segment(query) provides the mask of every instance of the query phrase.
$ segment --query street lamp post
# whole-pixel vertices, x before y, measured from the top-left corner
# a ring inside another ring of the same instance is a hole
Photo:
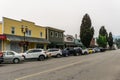
[[[24,34],[23,47],[23,52],[27,51],[26,50],[27,45],[26,44],[26,36],[25,35],[28,31],[28,30],[27,26],[23,26],[22,24],[21,28],[21,32]]]

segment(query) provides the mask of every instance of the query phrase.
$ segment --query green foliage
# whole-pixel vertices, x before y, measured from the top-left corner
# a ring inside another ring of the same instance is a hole
[[[82,20],[82,23],[80,29],[80,35],[81,41],[85,47],[89,47],[89,46],[94,34],[94,29],[95,28],[91,27],[91,20],[88,14],[85,14]]]
[[[107,32],[104,26],[102,26],[99,31],[99,36],[97,40],[97,44],[101,47],[105,47],[104,48],[107,46],[108,36]]]
[[[100,31],[99,29],[99,34],[103,36],[106,36],[107,34],[107,32],[104,26],[101,26]]]
[[[106,36],[99,35],[98,39],[97,40],[97,44],[101,47],[105,48],[107,45],[107,40]]]
[[[113,40],[112,33],[110,31],[108,39],[108,42],[110,49],[113,45]]]

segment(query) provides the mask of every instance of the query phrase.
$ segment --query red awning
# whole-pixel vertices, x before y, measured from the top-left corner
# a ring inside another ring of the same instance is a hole
[[[0,40],[6,40],[6,35],[0,35]]]

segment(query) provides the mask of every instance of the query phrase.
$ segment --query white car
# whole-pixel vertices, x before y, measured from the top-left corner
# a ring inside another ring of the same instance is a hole
[[[22,61],[24,61],[24,56],[21,54],[17,53],[14,51],[2,51],[4,60],[4,62],[7,62],[18,63]]]
[[[51,48],[53,49],[49,49],[48,48],[47,53],[51,54],[52,57],[61,57],[62,55],[62,51],[61,50],[56,48]]]
[[[41,61],[45,60],[46,57],[47,59],[47,56],[46,51],[45,51],[42,49],[30,49],[24,53],[23,54],[25,59],[37,59]]]
[[[88,49],[82,49],[82,54],[84,55],[89,53]]]

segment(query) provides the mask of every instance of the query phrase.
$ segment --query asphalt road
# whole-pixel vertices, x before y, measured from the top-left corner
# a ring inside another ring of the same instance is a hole
[[[54,58],[48,59],[44,61],[29,61],[18,64],[0,64],[0,80],[120,80],[120,50],[115,50],[111,51],[108,51],[101,53],[92,54],[83,56],[74,56],[59,58]]]

